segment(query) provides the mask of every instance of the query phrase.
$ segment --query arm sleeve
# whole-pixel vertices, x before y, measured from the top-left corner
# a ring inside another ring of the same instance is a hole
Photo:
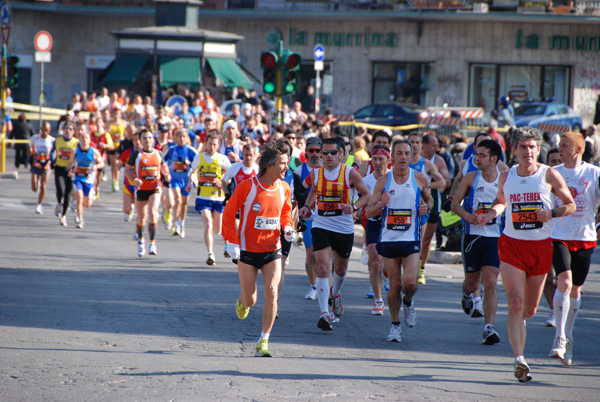
[[[300,175],[295,172],[294,175],[294,197],[298,204],[298,207],[300,208],[305,205],[306,198],[308,194],[308,190],[303,187],[301,180]]]
[[[236,230],[235,220],[236,212],[240,210],[250,190],[252,184],[252,180],[245,180],[236,187],[236,189],[227,203],[223,212],[222,221],[222,234],[225,241],[240,245],[239,235]]]

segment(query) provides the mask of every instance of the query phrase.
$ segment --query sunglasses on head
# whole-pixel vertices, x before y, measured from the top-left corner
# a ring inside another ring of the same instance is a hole
[[[338,154],[338,150],[324,151],[323,149],[322,154],[325,155],[330,155],[334,156]]]
[[[313,148],[314,149],[307,149],[307,152],[312,153],[320,153],[321,151],[321,149],[317,149]]]

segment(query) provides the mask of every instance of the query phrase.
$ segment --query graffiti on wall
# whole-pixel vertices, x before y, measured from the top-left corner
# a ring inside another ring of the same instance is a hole
[[[595,111],[595,106],[597,99],[600,94],[600,70],[593,68],[579,68],[576,74],[574,89],[574,100],[573,102],[574,110],[582,116],[584,126],[591,124]]]

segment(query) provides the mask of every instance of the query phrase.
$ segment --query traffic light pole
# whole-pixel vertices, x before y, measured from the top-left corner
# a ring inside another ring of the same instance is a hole
[[[5,173],[6,151],[6,105],[6,70],[7,66],[6,57],[7,52],[5,43],[3,43],[2,51],[2,55],[0,69],[1,69],[0,76],[1,85],[0,83],[1,99],[2,102],[0,112],[1,125],[0,158],[0,173]]]
[[[282,96],[282,69],[281,62],[282,64],[283,46],[283,42],[281,39],[279,43],[278,56],[278,61],[279,65],[277,69],[276,84],[276,89],[275,93],[276,97],[276,105],[277,116],[276,120],[277,124],[283,124],[283,119]]]

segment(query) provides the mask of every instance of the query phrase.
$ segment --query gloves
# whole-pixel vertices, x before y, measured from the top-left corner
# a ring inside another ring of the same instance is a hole
[[[297,227],[297,232],[303,232],[307,230],[306,222],[305,222],[304,218],[299,218],[298,224]]]
[[[446,212],[450,212],[451,210],[452,199],[453,200],[451,197],[448,197],[448,198],[444,203],[442,207],[442,210]]]
[[[240,256],[240,247],[239,245],[228,242],[227,245],[227,251],[230,255],[233,260],[239,260]]]
[[[284,237],[286,241],[290,242],[294,242],[297,238],[297,232],[290,226],[286,226],[284,230]]]

